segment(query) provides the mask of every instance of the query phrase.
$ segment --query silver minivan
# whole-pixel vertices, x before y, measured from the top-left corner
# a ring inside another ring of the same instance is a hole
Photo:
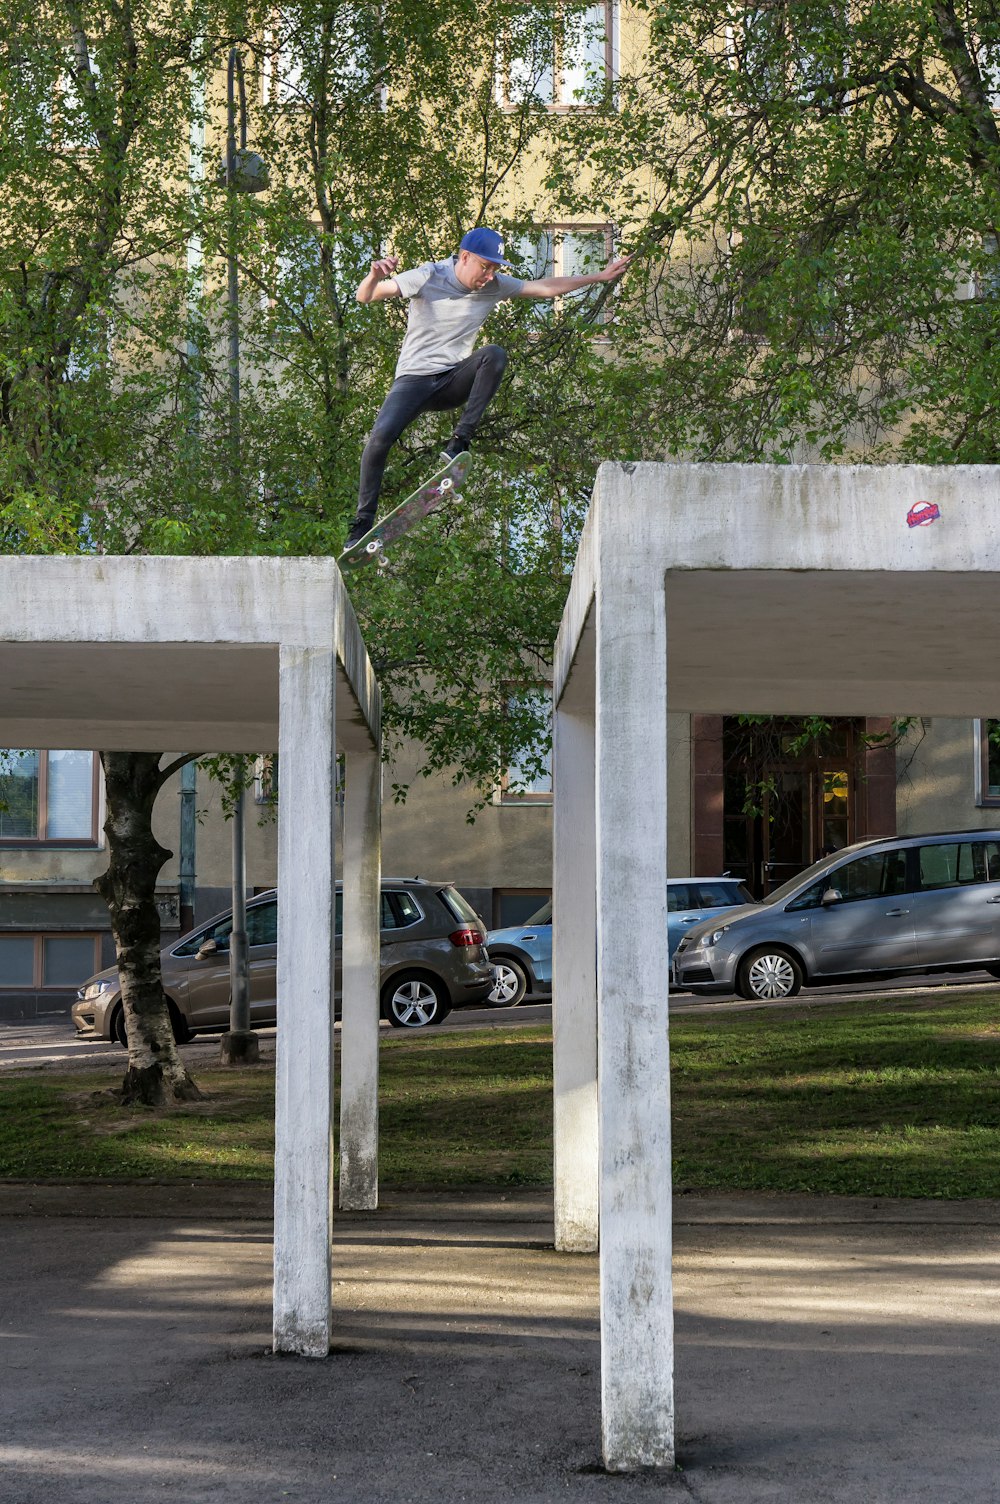
[[[849,846],[812,865],[753,907],[739,908],[692,927],[679,943],[672,962],[671,981],[676,988],[698,994],[736,993],[748,999],[779,999],[795,995],[804,984],[915,973],[981,968],[1000,978],[1000,830],[974,831],[872,840]]]

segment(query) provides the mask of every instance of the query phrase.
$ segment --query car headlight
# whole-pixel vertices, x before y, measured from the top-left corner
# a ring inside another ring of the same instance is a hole
[[[704,934],[700,942],[700,947],[705,949],[712,948],[724,935],[729,930],[730,926],[728,924]]]
[[[88,1001],[96,999],[113,988],[115,984],[111,979],[101,979],[90,984],[79,992],[78,996],[81,1000]]]

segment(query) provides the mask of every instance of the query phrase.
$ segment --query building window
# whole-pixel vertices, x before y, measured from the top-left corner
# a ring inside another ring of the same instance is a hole
[[[512,244],[512,264],[515,274],[528,281],[553,276],[589,275],[603,269],[614,252],[614,229],[608,225],[557,225],[536,230],[515,238]],[[595,301],[604,289],[601,283],[555,299],[555,305],[560,311],[571,302],[587,303]],[[595,324],[605,327],[610,321],[611,301],[606,299],[595,316]],[[539,322],[547,318],[549,305],[545,302],[534,305]]]
[[[98,845],[98,760],[94,752],[75,750],[30,750],[0,749],[0,842],[16,844],[78,845]]]
[[[497,96],[504,109],[517,110],[532,102],[555,111],[597,107],[606,100],[608,84],[614,75],[615,39],[615,3],[563,6],[553,28],[539,19],[528,5],[521,7],[521,15],[506,25],[497,77]]]
[[[983,807],[1000,807],[1000,719],[981,719],[974,722],[975,760],[976,775],[975,784],[976,805]]]
[[[551,804],[553,789],[551,762],[551,719],[552,713],[551,690],[522,692],[510,697],[507,703],[512,716],[529,711],[545,721],[546,729],[533,747],[526,748],[520,761],[510,763],[501,781],[496,801],[504,805]]]
[[[100,936],[93,934],[0,934],[0,988],[40,989],[61,988],[77,988],[99,969]]]

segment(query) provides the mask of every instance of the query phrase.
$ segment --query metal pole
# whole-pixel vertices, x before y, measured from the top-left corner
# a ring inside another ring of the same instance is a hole
[[[233,925],[230,940],[230,1027],[222,1039],[221,1060],[230,1065],[259,1059],[259,1041],[250,1028],[250,996],[246,912],[246,880],[244,760],[236,762],[240,786],[232,821],[232,899]],[[240,146],[246,149],[246,101],[242,59],[234,47],[229,53],[227,81],[226,183],[228,218],[227,269],[227,301],[229,344],[230,426],[234,490],[238,492],[240,476],[240,343],[239,335],[238,232],[235,173],[236,159],[236,102],[234,85],[238,79],[239,95]]]
[[[179,895],[181,932],[185,933],[194,927],[194,904],[196,880],[196,763],[192,761],[182,766],[180,778]]]

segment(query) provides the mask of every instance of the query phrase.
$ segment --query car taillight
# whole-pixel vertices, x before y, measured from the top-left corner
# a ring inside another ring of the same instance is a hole
[[[482,937],[477,929],[470,926],[465,926],[451,933],[448,938],[454,946],[459,947],[478,946],[482,944]]]

